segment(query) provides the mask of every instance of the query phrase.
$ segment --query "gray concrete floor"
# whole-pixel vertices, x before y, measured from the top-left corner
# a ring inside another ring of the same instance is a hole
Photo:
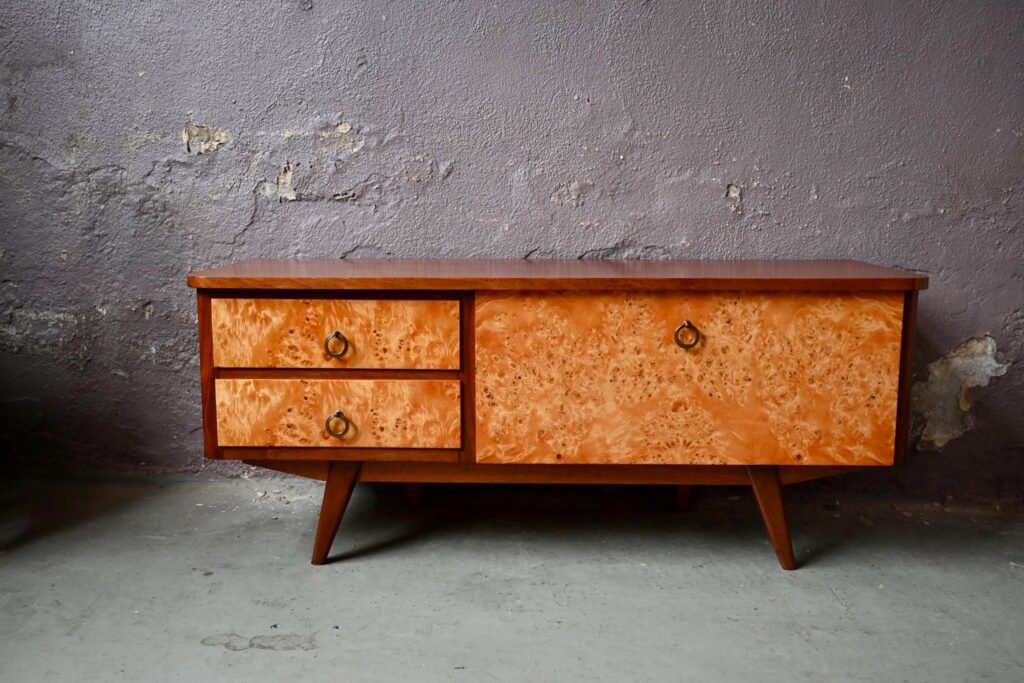
[[[198,681],[215,680],[474,681],[669,680],[752,681],[1022,681],[1024,671],[1024,516],[988,508],[935,503],[898,503],[789,488],[789,510],[802,570],[780,571],[747,492],[708,490],[691,513],[675,513],[668,488],[429,487],[415,509],[396,487],[359,487],[334,547],[334,563],[319,568],[308,565],[321,485],[294,479],[211,482],[1,482],[0,553],[0,678],[4,681]]]

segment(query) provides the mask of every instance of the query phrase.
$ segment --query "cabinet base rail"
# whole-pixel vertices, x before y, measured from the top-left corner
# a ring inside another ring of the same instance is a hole
[[[416,484],[431,483],[564,484],[677,485],[676,504],[679,510],[689,509],[692,504],[692,485],[721,485],[750,486],[770,540],[782,569],[797,569],[781,491],[784,485],[864,469],[860,467],[744,465],[680,466],[628,466],[472,465],[452,463],[417,463],[275,460],[245,460],[247,464],[325,481],[324,494],[314,542],[312,565],[324,565],[357,482],[376,482]]]

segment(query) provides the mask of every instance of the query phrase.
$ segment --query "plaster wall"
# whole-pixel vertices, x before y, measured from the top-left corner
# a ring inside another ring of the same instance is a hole
[[[202,461],[194,296],[184,285],[187,271],[248,257],[761,258],[853,258],[926,272],[932,287],[921,297],[917,367],[915,449],[906,468],[864,479],[872,486],[902,485],[916,491],[1018,495],[1024,487],[1024,381],[1019,370],[1024,338],[1022,203],[1024,153],[1024,9],[1019,3],[845,2],[330,2],[319,0],[248,2],[77,2],[12,0],[0,8],[0,373],[5,459],[15,462],[61,462],[149,471],[194,472],[210,466]]]

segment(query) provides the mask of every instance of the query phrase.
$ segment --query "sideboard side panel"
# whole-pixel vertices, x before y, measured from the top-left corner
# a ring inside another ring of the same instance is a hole
[[[916,330],[918,291],[907,291],[905,295],[904,314],[902,328],[902,341],[900,365],[898,412],[896,426],[894,463],[899,464],[905,460],[909,437],[911,385],[912,381],[913,359],[913,353]]]
[[[639,293],[477,292],[476,312],[477,463],[645,464],[883,465],[893,463],[904,293]],[[673,341],[674,328],[687,318],[703,331],[703,339],[694,350],[682,350]]]
[[[223,457],[217,441],[217,429],[214,376],[213,346],[211,328],[211,298],[207,290],[197,290],[197,309],[200,375],[201,403],[203,426],[204,454],[206,458],[219,459]]]

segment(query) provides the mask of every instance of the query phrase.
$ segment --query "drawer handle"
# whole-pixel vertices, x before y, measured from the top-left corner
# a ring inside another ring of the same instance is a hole
[[[335,358],[341,358],[347,353],[350,347],[349,341],[341,332],[336,330],[325,339],[324,346],[325,353],[328,357]],[[332,340],[338,340],[342,345],[340,351],[332,351]]]
[[[695,347],[701,341],[701,332],[690,320],[684,320],[676,329],[674,333],[674,341],[679,347],[687,350]],[[690,333],[691,341],[684,341],[682,335],[687,331]]]
[[[346,436],[350,430],[351,426],[351,422],[343,412],[339,410],[328,417],[325,423],[326,431],[332,436],[338,438],[342,438]],[[341,421],[345,427],[340,432],[333,429],[331,423],[335,421]]]

